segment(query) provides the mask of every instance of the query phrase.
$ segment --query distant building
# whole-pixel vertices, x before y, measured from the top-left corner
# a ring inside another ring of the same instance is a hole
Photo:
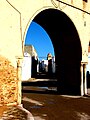
[[[88,54],[88,60],[87,69],[86,69],[89,73],[90,75],[90,51]]]
[[[26,52],[30,54],[32,58],[32,56],[34,56],[36,60],[38,56],[36,51],[33,45],[25,45],[24,48],[24,52]]]
[[[90,43],[89,41],[88,53],[88,64],[86,66],[86,70],[89,75],[90,75]]]
[[[47,57],[48,63],[48,73],[50,73],[51,74],[56,72],[55,57],[53,57],[51,53],[48,53]]]
[[[27,79],[31,78],[31,55],[29,53],[25,52],[24,55],[22,66],[22,80],[29,80]]]
[[[56,56],[52,57],[52,72],[55,73],[56,71],[56,65],[55,61],[55,57]]]
[[[48,60],[44,60],[44,58],[41,62],[40,60],[39,67],[40,72],[48,72]]]
[[[35,46],[29,45],[25,45],[24,48],[24,57],[22,65],[22,80],[27,80],[32,77],[35,77],[37,73],[38,59],[38,57],[36,56],[38,56],[36,51],[34,47]]]
[[[52,59],[52,57],[51,53],[48,53],[47,57],[47,61],[48,60]]]

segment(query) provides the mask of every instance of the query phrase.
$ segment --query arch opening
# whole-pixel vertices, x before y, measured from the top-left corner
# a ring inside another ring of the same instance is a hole
[[[73,23],[67,15],[60,11],[55,9],[47,9],[41,12],[35,17],[33,21],[37,23],[45,29],[49,35],[53,44],[55,52],[56,68],[56,77],[58,82],[57,83],[57,87],[58,93],[63,94],[73,94],[77,95],[80,94],[80,88],[81,76],[80,69],[82,56],[82,52],[81,45],[77,30],[76,29]]]
[[[51,63],[52,62],[53,64],[55,60],[54,59],[54,50],[52,42],[50,39],[50,38],[46,31],[39,25],[35,22],[32,21],[28,29],[26,36],[24,48],[24,53],[27,52],[29,52],[31,56],[32,60],[31,62],[32,66],[31,64],[32,69],[31,67],[32,71],[32,76],[33,78],[37,78],[40,77],[43,73],[44,75],[42,76],[46,77],[50,77],[49,73],[48,75],[49,71],[49,64],[47,64],[51,61],[48,60],[48,53],[49,54],[51,54],[51,57],[49,59],[52,59]],[[54,72],[55,74],[55,72],[54,68],[55,69],[54,65],[51,65],[51,69],[52,75],[52,77]]]

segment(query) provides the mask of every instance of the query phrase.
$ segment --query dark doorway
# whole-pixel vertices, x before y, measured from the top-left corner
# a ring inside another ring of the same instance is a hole
[[[73,94],[77,95],[80,94],[80,84],[81,78],[80,67],[82,56],[82,52],[81,45],[77,30],[76,29],[73,23],[67,15],[60,11],[55,9],[48,9],[41,12],[35,17],[33,21],[34,21],[40,25],[46,30],[50,37],[52,41],[54,48],[55,52],[56,64],[56,75],[58,82],[57,86],[58,92],[58,93],[63,94]]]

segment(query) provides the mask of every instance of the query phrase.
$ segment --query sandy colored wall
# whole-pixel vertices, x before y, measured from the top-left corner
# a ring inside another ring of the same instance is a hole
[[[5,104],[16,103],[17,105],[18,99],[18,87],[17,70],[17,63],[18,57],[22,56],[22,49],[21,34],[20,17],[20,13],[7,2],[5,1],[7,0],[1,0],[0,3],[0,104]]]
[[[89,31],[90,27],[90,1],[86,2],[85,2],[82,0],[76,1],[78,0],[60,0],[62,2],[58,2],[59,0],[39,0],[35,1],[31,0],[32,1],[28,0],[22,0],[24,1],[20,0],[19,1],[17,0],[6,0],[12,5],[21,13],[22,32],[22,37],[23,43],[24,43],[27,31],[30,24],[36,15],[37,15],[43,10],[51,8],[58,9],[65,13],[73,22],[78,32],[82,46],[82,60],[83,62],[87,61],[88,47],[89,42],[90,38],[90,29]]]
[[[57,2],[59,1],[53,0],[0,0],[0,57],[1,55],[0,60],[0,73],[2,77],[0,77],[0,84],[1,82],[0,91],[1,89],[0,96],[0,104],[11,103],[17,102],[19,98],[21,93],[20,92],[21,86],[18,86],[17,71],[17,58],[23,56],[23,47],[25,39],[26,34],[29,26],[32,21],[36,15],[37,15],[43,10],[51,8],[58,9],[64,12],[73,22],[78,32],[80,39],[82,47],[82,60],[83,62],[87,62],[88,46],[90,38],[90,13],[89,15],[90,9],[90,4],[89,0],[88,3],[84,3],[82,0],[76,1],[78,0],[61,0],[62,2],[62,3]],[[63,1],[64,2],[66,2],[64,5]],[[19,77],[20,79],[20,74]]]

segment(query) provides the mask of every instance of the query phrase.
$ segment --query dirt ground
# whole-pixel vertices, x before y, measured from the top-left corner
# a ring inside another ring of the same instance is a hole
[[[63,95],[65,96],[57,95],[46,94],[34,93],[23,93],[22,98],[22,103],[24,107],[25,108],[29,111],[31,112],[34,117],[35,120],[90,120],[90,98],[89,96],[87,97],[75,96],[71,96]]]

